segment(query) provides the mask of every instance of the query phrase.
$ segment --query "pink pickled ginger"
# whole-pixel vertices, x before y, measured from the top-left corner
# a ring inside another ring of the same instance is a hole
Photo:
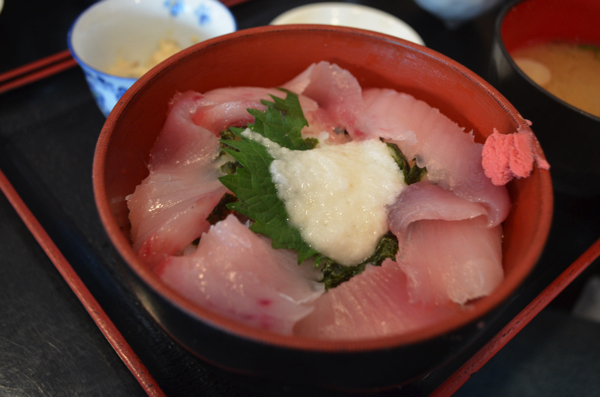
[[[538,141],[530,130],[520,130],[515,133],[509,134],[500,134],[495,128],[494,131],[487,139],[484,146],[482,154],[482,165],[485,171],[486,176],[496,185],[504,185],[509,182],[514,178],[524,178],[529,176],[533,170],[534,162],[539,168],[547,170],[551,167],[543,156]]]

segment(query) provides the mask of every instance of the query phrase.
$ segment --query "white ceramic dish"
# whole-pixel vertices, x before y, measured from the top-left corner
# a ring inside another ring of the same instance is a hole
[[[420,36],[407,24],[394,16],[377,9],[357,4],[337,3],[314,3],[292,9],[280,15],[271,22],[272,25],[295,24],[322,24],[343,26],[364,29],[386,34],[410,41],[417,44],[424,45],[424,43]]]
[[[453,29],[457,27],[464,22],[474,18],[490,10],[504,0],[414,0],[419,6],[443,20],[448,28]]]
[[[121,77],[109,74],[107,70],[119,59],[129,62],[136,62],[143,66],[157,49],[160,41],[167,39],[175,41],[183,49],[201,41],[235,31],[236,25],[233,15],[222,3],[216,0],[180,0],[176,1],[154,0],[105,0],[94,4],[78,17],[68,33],[68,46],[73,56],[84,71],[89,86],[102,113],[107,116],[125,91],[135,82],[135,78]]]

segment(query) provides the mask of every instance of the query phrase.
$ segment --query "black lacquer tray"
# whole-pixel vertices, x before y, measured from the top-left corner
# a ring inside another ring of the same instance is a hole
[[[336,395],[341,393],[313,389],[306,385],[289,384],[229,373],[195,358],[172,341],[149,316],[129,289],[117,264],[110,260],[110,245],[97,216],[92,193],[91,171],[95,143],[104,121],[78,68],[72,68],[0,94],[0,169],[122,336],[122,342],[132,349],[130,359],[140,361],[141,366],[124,365],[84,309],[4,196],[0,199],[0,353],[0,394],[17,395],[94,395],[129,396],[150,394],[176,396],[257,396]],[[583,198],[572,196],[567,192],[556,192],[554,220],[548,243],[540,262],[519,293],[483,335],[456,359],[409,386],[369,394],[391,396],[422,396],[432,394],[438,388],[514,319],[544,291],[557,284],[558,277],[582,255],[586,255],[585,268],[598,256],[598,247],[594,244],[600,237],[600,197]],[[52,5],[24,0],[6,3],[0,18],[0,74],[66,49],[66,32],[72,22],[92,1],[66,0]],[[496,9],[453,30],[448,30],[443,23],[410,1],[373,0],[358,2],[389,12],[406,22],[420,34],[427,46],[456,60],[485,78],[487,74]],[[241,29],[267,24],[284,11],[309,2],[294,0],[250,0],[230,7]],[[139,371],[148,371],[155,381],[141,387],[131,371],[132,367]]]

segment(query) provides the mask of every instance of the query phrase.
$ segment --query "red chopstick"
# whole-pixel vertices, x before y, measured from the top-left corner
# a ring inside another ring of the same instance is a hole
[[[161,397],[165,395],[142,362],[131,348],[117,328],[93,296],[43,228],[20,197],[1,170],[0,171],[0,188],[32,234],[86,309],[108,341],[148,395],[152,397]]]
[[[433,392],[429,397],[441,397],[450,396],[460,388],[470,377],[474,373],[481,369],[484,365],[556,297],[561,292],[597,258],[600,256],[600,239],[599,239],[591,246],[559,276],[549,285],[507,325],[448,379]]]
[[[75,60],[71,57],[69,50],[65,50],[22,66],[4,73],[0,75],[0,94],[39,80],[50,76],[70,68],[77,64]]]
[[[248,1],[250,0],[219,0],[227,7],[231,7],[238,4]]]

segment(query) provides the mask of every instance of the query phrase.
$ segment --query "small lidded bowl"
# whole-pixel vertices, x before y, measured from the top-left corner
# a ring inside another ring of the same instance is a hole
[[[88,84],[96,102],[103,114],[107,116],[124,93],[142,74],[174,53],[204,40],[236,31],[236,22],[230,11],[219,0],[187,0],[183,1],[147,0],[105,0],[94,4],[78,17],[68,33],[68,45],[70,52],[83,70]]]
[[[594,196],[600,194],[600,105],[600,92],[571,91],[575,87],[592,87],[594,79],[600,85],[600,3],[596,0],[526,0],[510,2],[497,17],[489,81],[518,109],[522,117],[532,122],[532,126],[552,167],[554,186],[558,191],[575,196]],[[564,83],[563,77],[583,77],[582,68],[587,68],[589,60],[596,71],[584,80]],[[581,108],[591,105],[580,102],[575,106],[586,94],[595,102],[598,114],[593,114],[590,106],[587,111]]]

